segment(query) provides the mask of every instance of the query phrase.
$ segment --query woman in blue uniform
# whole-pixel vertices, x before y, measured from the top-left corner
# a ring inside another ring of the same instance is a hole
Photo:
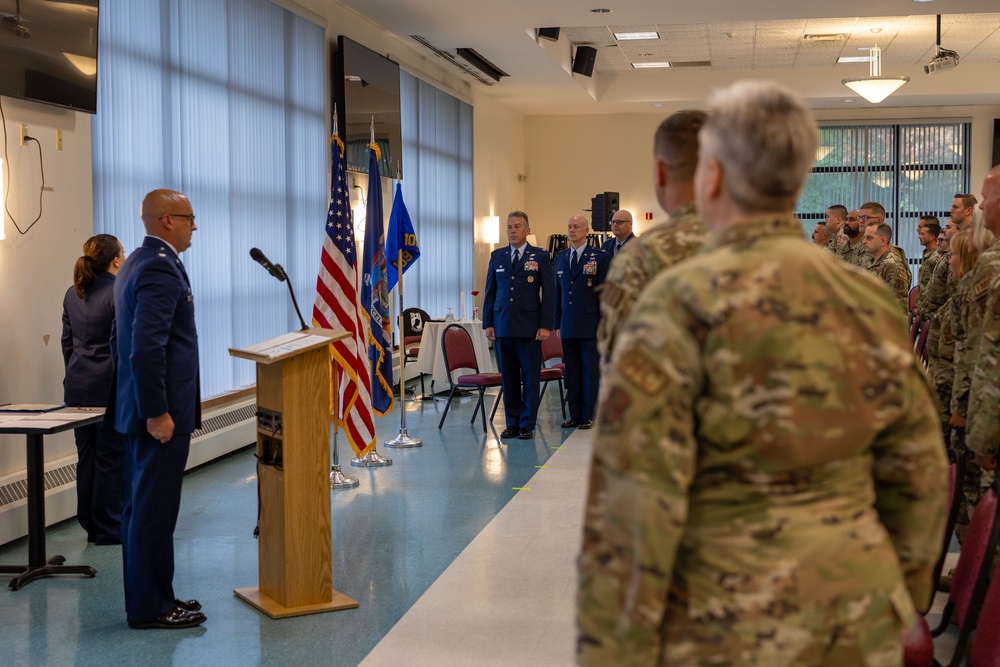
[[[63,304],[62,348],[65,367],[64,402],[69,406],[106,407],[113,373],[110,349],[110,340],[114,316],[113,288],[115,277],[125,258],[121,243],[113,235],[99,234],[88,239],[74,269],[74,284],[67,290]],[[80,524],[87,532],[88,541],[98,544],[120,544],[124,439],[111,425],[95,424],[75,429],[75,437],[78,454],[77,483],[77,517]]]

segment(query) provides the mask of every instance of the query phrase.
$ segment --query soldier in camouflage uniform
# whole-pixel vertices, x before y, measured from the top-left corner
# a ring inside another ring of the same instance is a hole
[[[705,230],[695,210],[693,188],[693,176],[698,157],[698,132],[706,115],[700,111],[681,111],[670,116],[661,123],[654,137],[654,186],[660,206],[670,215],[668,220],[653,227],[622,248],[609,269],[601,295],[602,321],[598,331],[598,344],[603,368],[607,368],[610,363],[614,341],[620,327],[639,294],[659,272],[694,254],[703,243]]]
[[[946,435],[950,428],[948,422],[950,407],[951,386],[954,374],[953,369],[954,342],[952,328],[951,304],[945,309],[945,304],[949,302],[955,290],[955,279],[950,267],[951,252],[949,248],[939,259],[925,289],[918,294],[918,310],[923,318],[932,318],[927,340],[928,358],[928,371],[933,379],[939,398],[938,407],[943,423],[943,428]],[[953,220],[949,219],[946,223],[944,230],[945,245],[960,230]]]
[[[994,265],[994,278],[977,300],[981,303],[983,312],[982,329],[976,360],[974,364],[969,400],[967,432],[967,446],[976,456],[976,460],[984,469],[992,471],[997,467],[998,450],[1000,446],[1000,267],[996,267],[997,262],[996,245],[981,256],[980,261]],[[986,227],[996,235],[1000,237],[1000,166],[995,166],[984,181],[981,209],[984,215]]]
[[[894,666],[902,664],[902,632],[930,600],[930,573],[940,552],[947,491],[946,464],[929,388],[909,342],[905,320],[889,293],[871,276],[848,268],[803,239],[800,223],[790,214],[816,156],[817,133],[811,113],[796,93],[775,84],[743,81],[715,95],[701,138],[701,153],[695,180],[698,208],[710,232],[700,252],[659,275],[639,297],[615,344],[613,368],[605,375],[587,499],[578,594],[578,662],[584,665]]]
[[[838,247],[837,238],[841,229],[845,224],[848,212],[845,206],[839,204],[828,207],[825,214],[825,225],[830,239],[826,242],[826,248],[835,254],[838,254]]]
[[[903,313],[908,311],[908,293],[910,285],[909,277],[903,266],[891,250],[890,240],[892,233],[891,227],[883,222],[869,224],[866,228],[863,243],[869,260],[861,267],[875,275],[890,288],[898,301]]]
[[[875,223],[884,223],[886,216],[885,208],[879,202],[868,202],[863,204],[860,210],[860,216],[862,233],[868,225]],[[912,282],[912,273],[909,267],[908,260],[902,248],[891,242],[891,226],[890,229],[890,238],[888,246],[890,251],[896,258],[905,271],[907,284],[907,290]],[[868,257],[862,256],[859,266],[864,268],[868,262]]]
[[[938,219],[931,215],[922,215],[917,228],[918,239],[924,249],[922,255],[918,273],[917,309],[919,313],[921,293],[924,292],[939,258],[937,251],[937,237],[941,230]]]
[[[863,239],[864,233],[864,227],[861,221],[861,213],[858,209],[849,212],[842,230],[848,238],[848,242],[837,247],[837,256],[847,263],[860,268],[867,258],[864,249]]]

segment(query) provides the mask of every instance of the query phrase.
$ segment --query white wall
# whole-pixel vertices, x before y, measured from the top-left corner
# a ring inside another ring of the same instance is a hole
[[[63,365],[60,346],[62,297],[71,282],[75,259],[82,254],[82,245],[93,233],[93,222],[90,115],[5,97],[2,101],[5,118],[9,171],[5,165],[4,178],[11,178],[7,206],[22,230],[37,216],[41,183],[38,144],[19,145],[19,124],[27,123],[29,135],[40,139],[46,186],[54,189],[42,196],[43,216],[24,236],[18,233],[8,216],[4,216],[6,239],[0,243],[0,349],[0,403],[62,403]],[[0,476],[25,469],[24,436],[0,436]],[[75,453],[71,432],[45,438],[45,459],[49,461]],[[55,138],[57,128],[63,131],[63,150],[57,152]]]
[[[518,181],[518,175],[526,173],[525,156],[525,120],[522,115],[493,100],[485,93],[478,93],[474,99],[474,167],[474,198],[473,205],[476,242],[474,252],[475,289],[483,292],[490,252],[495,248],[507,244],[505,230],[506,214],[514,210],[523,210],[529,214],[532,230],[535,231],[535,215],[525,201],[525,182]],[[492,246],[484,241],[484,217],[496,214],[500,219],[500,241],[498,246]],[[483,298],[481,294],[476,301],[481,306]],[[535,232],[541,244],[544,237]]]

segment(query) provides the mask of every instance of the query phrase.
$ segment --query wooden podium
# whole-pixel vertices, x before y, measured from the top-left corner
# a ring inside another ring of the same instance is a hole
[[[235,595],[274,619],[359,607],[358,602],[332,588],[329,428],[335,396],[331,396],[331,358],[328,345],[347,336],[347,332],[312,328],[239,349],[229,348],[232,356],[257,362],[257,449],[260,516],[258,526],[259,586],[235,589]]]

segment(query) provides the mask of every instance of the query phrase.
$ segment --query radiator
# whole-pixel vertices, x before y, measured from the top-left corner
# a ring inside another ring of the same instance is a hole
[[[185,469],[190,469],[256,442],[256,405],[254,397],[241,402],[228,404],[206,412],[203,416],[203,427],[192,434],[191,449]],[[76,515],[76,455],[46,462],[44,468],[46,524],[52,525]],[[27,492],[26,469],[0,478],[0,545],[27,535]]]

